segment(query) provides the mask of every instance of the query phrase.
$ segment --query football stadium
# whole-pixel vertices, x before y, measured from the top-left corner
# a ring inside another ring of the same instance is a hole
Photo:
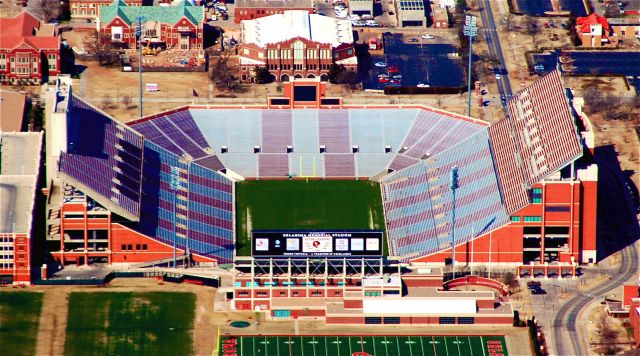
[[[73,243],[83,246],[87,235],[105,235],[104,231],[93,232],[91,220],[78,231],[81,223],[64,220],[50,241],[70,233],[69,244],[53,255],[63,264],[104,258],[111,264],[166,258],[175,246],[180,256],[191,255],[194,261],[222,264],[232,263],[234,255],[248,255],[247,241],[252,230],[269,229],[303,231],[371,229],[385,231],[385,250],[402,261],[444,262],[454,242],[469,263],[468,243],[477,239],[479,249],[472,252],[478,262],[487,262],[492,251],[485,246],[490,234],[501,235],[493,242],[500,252],[489,262],[514,266],[556,261],[569,264],[595,255],[594,225],[575,230],[573,226],[559,229],[545,251],[544,232],[531,233],[523,222],[552,223],[554,213],[545,218],[523,215],[543,193],[535,186],[550,176],[554,183],[565,183],[570,179],[588,185],[594,169],[579,169],[572,164],[583,155],[583,147],[559,73],[551,73],[510,101],[510,116],[495,124],[427,107],[399,106],[345,107],[340,99],[324,98],[322,82],[303,81],[290,85],[284,98],[271,98],[265,106],[216,107],[192,105],[146,117],[123,124],[71,93],[70,83],[56,92],[49,156],[49,178],[61,181],[62,212],[108,219],[109,254],[93,243],[79,254]],[[567,184],[547,184],[544,201],[557,203],[573,199],[574,191],[566,192]],[[578,219],[588,225],[592,206]],[[459,179],[453,191],[450,182],[453,169]],[[535,237],[531,250],[523,236]],[[296,98],[300,86],[306,96]],[[133,238],[147,243],[127,243]],[[309,87],[317,93],[309,98]],[[569,213],[562,207],[556,213]]]
[[[326,98],[326,84],[313,78],[286,82],[281,98],[268,98],[265,105],[189,105],[122,123],[74,94],[70,78],[61,75],[55,89],[48,90],[47,167],[49,218],[47,248],[58,266],[103,263],[113,266],[220,267],[232,269],[233,277],[232,309],[264,311],[273,319],[321,318],[328,323],[368,325],[409,324],[513,324],[514,313],[502,283],[475,275],[449,280],[446,274],[455,265],[460,272],[472,264],[508,267],[522,274],[574,275],[577,263],[595,261],[595,197],[597,190],[597,167],[581,158],[588,147],[589,124],[574,106],[556,71],[517,93],[508,103],[509,115],[495,124],[429,107],[414,105],[345,105],[341,98]],[[457,291],[448,289],[467,284],[483,285],[491,290]]]

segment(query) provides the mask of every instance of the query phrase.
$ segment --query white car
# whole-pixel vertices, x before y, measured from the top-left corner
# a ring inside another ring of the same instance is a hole
[[[377,21],[371,20],[366,20],[365,25],[371,27],[376,27],[379,25],[375,22]]]
[[[382,61],[378,62],[377,62],[373,64],[377,67],[381,67],[382,68],[387,66],[388,65],[384,62],[380,62]]]
[[[495,76],[496,80],[500,80],[501,79],[501,75],[500,74],[496,74]]]
[[[426,39],[434,39],[435,37],[431,35],[427,34],[423,35],[422,34],[421,38]]]
[[[422,88],[428,88],[431,86],[427,84],[425,84],[420,82],[420,83],[417,84],[417,87]]]
[[[360,16],[359,16],[356,14],[351,14],[353,15],[349,15],[349,19],[352,21],[356,21],[360,20]]]

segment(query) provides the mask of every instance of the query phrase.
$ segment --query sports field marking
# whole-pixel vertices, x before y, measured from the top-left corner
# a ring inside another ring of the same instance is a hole
[[[505,341],[503,336],[431,336],[410,335],[402,336],[365,336],[357,335],[331,336],[309,335],[307,336],[224,336],[220,344],[225,345],[218,354],[224,356],[312,356],[352,356],[356,353],[363,353],[375,356],[487,356],[490,349],[492,355],[508,355]]]

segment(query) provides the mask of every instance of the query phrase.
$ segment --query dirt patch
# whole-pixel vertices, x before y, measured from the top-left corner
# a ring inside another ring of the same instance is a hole
[[[39,325],[36,347],[36,355],[60,355],[64,354],[64,347],[66,332],[68,308],[68,290],[65,288],[48,288],[44,293]]]

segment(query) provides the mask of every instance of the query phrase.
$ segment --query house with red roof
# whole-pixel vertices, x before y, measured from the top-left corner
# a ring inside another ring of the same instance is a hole
[[[583,47],[615,47],[618,45],[619,39],[617,35],[613,32],[609,23],[606,18],[594,13],[585,17],[580,17],[576,19],[576,27],[577,33],[581,40]]]
[[[54,24],[45,24],[28,12],[23,12],[12,18],[2,18],[0,22],[0,81],[4,84],[39,84],[59,74],[61,66],[60,57],[60,39],[56,32]]]

